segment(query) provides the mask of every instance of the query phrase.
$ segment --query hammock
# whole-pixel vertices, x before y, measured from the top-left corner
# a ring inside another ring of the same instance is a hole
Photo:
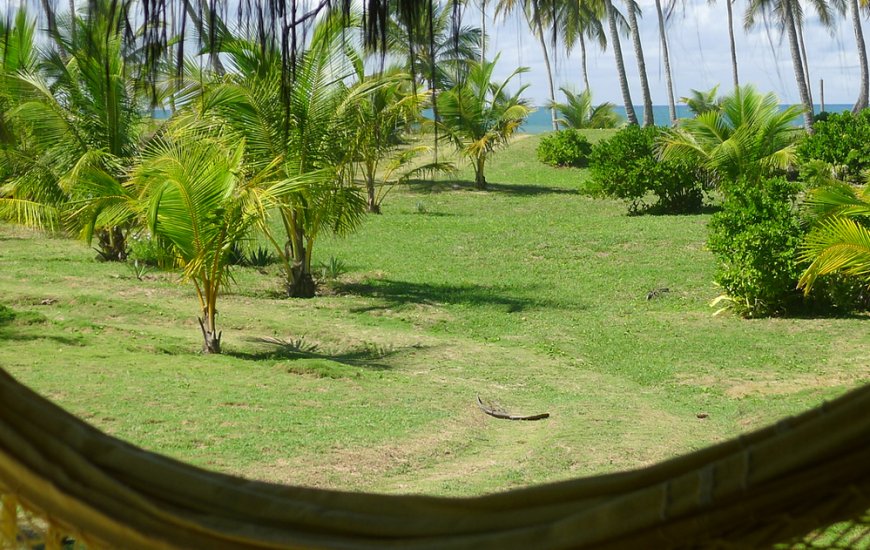
[[[348,549],[385,548],[434,549],[477,548],[756,548],[785,542],[790,547],[870,548],[870,386],[858,389],[832,402],[754,433],[640,470],[556,483],[472,498],[379,495],[311,489],[256,482],[200,469],[138,448],[104,434],[56,406],[0,372],[0,548],[42,546],[48,550],[82,544],[88,548],[199,549],[335,548]]]

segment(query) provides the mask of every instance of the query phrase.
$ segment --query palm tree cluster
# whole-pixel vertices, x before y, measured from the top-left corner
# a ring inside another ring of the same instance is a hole
[[[229,263],[243,241],[261,241],[272,247],[282,269],[287,296],[312,297],[317,290],[311,264],[315,245],[324,234],[346,235],[360,225],[366,212],[379,212],[384,189],[420,171],[452,168],[451,164],[418,159],[429,148],[405,143],[408,131],[431,125],[472,161],[481,182],[486,155],[507,141],[529,111],[517,94],[506,95],[503,85],[491,83],[493,64],[469,58],[453,59],[437,83],[447,89],[433,104],[433,94],[424,89],[416,61],[391,70],[373,70],[365,45],[348,40],[349,30],[360,26],[360,18],[337,13],[322,15],[289,61],[278,40],[264,41],[252,29],[231,25],[210,12],[210,17],[197,19],[202,31],[221,34],[212,49],[157,66],[158,74],[150,67],[148,45],[128,38],[147,35],[147,28],[126,13],[121,4],[105,1],[96,9],[83,10],[50,20],[44,48],[38,50],[37,23],[21,8],[0,28],[0,219],[45,230],[65,232],[95,244],[102,260],[125,261],[131,238],[151,240],[194,287],[200,303],[204,353],[220,353],[222,336],[216,325],[217,299],[229,279]],[[435,122],[422,117],[428,105],[444,112]],[[183,33],[166,41],[184,40]]]

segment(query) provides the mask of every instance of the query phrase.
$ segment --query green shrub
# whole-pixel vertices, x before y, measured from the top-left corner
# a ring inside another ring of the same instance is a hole
[[[686,213],[698,211],[703,203],[703,184],[698,169],[682,161],[663,161],[656,158],[655,143],[660,129],[627,126],[608,140],[598,143],[593,149],[590,159],[592,179],[607,195],[629,201],[629,210],[633,213],[646,210],[655,210],[671,213]],[[643,201],[651,193],[657,196],[657,203],[649,204]]]
[[[537,156],[540,161],[549,165],[560,166],[585,167],[588,163],[588,157],[592,150],[592,146],[581,132],[573,129],[568,129],[552,133],[544,137],[539,144],[537,150]]]
[[[802,164],[815,160],[820,160],[830,164],[848,180],[852,182],[861,181],[862,172],[870,168],[870,109],[865,109],[856,115],[849,112],[827,114],[817,120],[813,127],[816,133],[804,137],[797,147],[797,155]]]
[[[139,235],[129,240],[129,248],[128,263],[138,263],[138,265],[156,267],[163,269],[168,269],[174,267],[174,256],[169,250],[168,246],[160,242],[158,238],[151,237],[146,235]]]
[[[804,232],[794,203],[800,186],[781,178],[758,179],[744,177],[729,185],[721,212],[713,216],[709,225],[708,246],[718,261],[718,268],[715,279],[727,295],[730,307],[741,316],[752,317],[787,313],[795,310],[802,301],[802,294],[797,289],[797,282],[802,270],[798,263],[798,248]]]

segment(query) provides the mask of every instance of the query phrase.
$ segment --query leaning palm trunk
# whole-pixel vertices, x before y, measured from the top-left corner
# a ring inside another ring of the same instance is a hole
[[[858,0],[850,0],[850,8],[853,27],[855,35],[858,55],[861,78],[858,98],[852,110],[856,113],[868,106],[868,88],[870,88],[870,76],[868,76],[868,61],[860,16]]]
[[[674,94],[673,89],[672,76],[669,59],[669,51],[664,19],[661,4],[661,0],[655,0],[659,27],[660,40],[661,42],[668,100],[669,114],[671,124],[675,124],[677,119]]]
[[[611,0],[605,0],[610,34],[613,47],[620,88],[626,112],[627,121],[631,125],[638,125],[638,120],[633,105],[626,75],[623,57],[617,27],[615,9]]]
[[[626,4],[629,24],[638,68],[644,107],[643,120],[644,127],[654,125],[654,121],[652,109],[652,104],[642,47],[637,20],[635,6],[633,0],[627,0]]]
[[[733,78],[734,89],[737,90],[739,86],[738,71],[735,37],[734,35],[733,16],[733,8],[732,4],[733,0],[725,0],[727,10],[727,14],[729,31],[729,37],[731,57]]]
[[[589,82],[587,66],[587,56],[586,49],[585,40],[581,32],[579,38],[580,43],[581,55],[581,62],[582,72],[584,84],[586,90],[590,90],[590,86]]]
[[[785,8],[785,27],[789,43],[797,86],[804,111],[804,126],[808,133],[813,133],[813,125],[814,119],[813,106],[810,97],[802,62],[793,9],[792,0],[784,0]]]

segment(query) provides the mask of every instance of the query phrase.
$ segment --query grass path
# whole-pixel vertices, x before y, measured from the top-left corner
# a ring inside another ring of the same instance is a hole
[[[219,304],[226,354],[220,357],[200,356],[195,296],[169,273],[155,273],[138,282],[124,265],[96,263],[85,246],[0,225],[0,302],[19,312],[16,320],[0,327],[0,366],[98,427],[143,446],[201,465],[259,478],[299,484],[392,492],[471,494],[640,466],[715,442],[803,409],[869,380],[867,318],[743,320],[711,314],[713,264],[703,244],[708,216],[626,217],[623,204],[578,195],[586,172],[545,168],[533,159],[538,137],[529,137],[495,158],[488,175],[491,191],[472,191],[467,170],[449,181],[413,185],[390,194],[382,216],[372,216],[353,237],[320,243],[317,258],[340,257],[350,268],[323,296],[305,302],[280,299],[277,270],[238,269],[232,293]],[[478,394],[515,412],[550,412],[549,420],[525,423],[497,420],[481,414],[474,401]],[[295,342],[297,351],[256,342],[264,336]],[[670,291],[647,301],[648,291],[663,287]]]

